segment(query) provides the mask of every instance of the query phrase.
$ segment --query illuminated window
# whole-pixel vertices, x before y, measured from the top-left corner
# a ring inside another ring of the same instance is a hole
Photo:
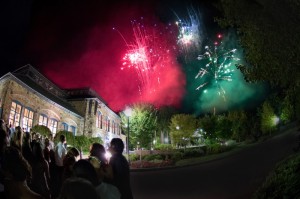
[[[69,125],[66,123],[62,123],[63,129],[63,130],[68,131],[68,129]]]
[[[10,123],[13,127],[20,126],[20,119],[22,107],[21,104],[15,101],[13,101],[11,107],[9,119],[9,125]]]
[[[71,132],[72,132],[75,137],[76,135],[76,127],[74,126],[70,126],[71,130]]]
[[[50,120],[49,128],[53,134],[56,134],[57,130],[58,123],[57,120],[53,119]]]
[[[96,122],[96,127],[102,129],[102,115],[100,111],[99,110],[97,115]]]
[[[32,127],[33,122],[33,118],[34,112],[28,108],[24,108],[23,114],[22,125],[24,130],[25,128],[25,131],[30,132],[30,130]]]
[[[39,125],[42,125],[47,126],[48,122],[48,120],[47,116],[43,115],[40,115],[39,118]]]

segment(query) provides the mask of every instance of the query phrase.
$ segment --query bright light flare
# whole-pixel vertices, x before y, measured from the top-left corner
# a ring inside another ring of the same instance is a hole
[[[109,151],[106,151],[105,156],[106,160],[109,161],[112,155]]]
[[[272,118],[272,123],[275,127],[276,126],[279,124],[280,120],[278,116],[274,115]]]

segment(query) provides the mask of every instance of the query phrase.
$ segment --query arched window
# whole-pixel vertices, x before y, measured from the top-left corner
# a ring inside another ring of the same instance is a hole
[[[14,127],[19,126],[20,126],[20,122],[22,106],[18,101],[12,101],[10,113],[9,120],[9,124]]]
[[[48,124],[48,117],[46,115],[42,114],[39,116],[39,123],[37,124],[47,126]]]
[[[71,129],[71,131],[75,137],[76,135],[76,127],[71,125],[70,127]]]
[[[62,124],[63,128],[63,130],[68,131],[69,125],[67,123],[63,122]]]
[[[57,130],[58,122],[56,119],[50,119],[49,128],[53,134],[56,134]]]
[[[96,127],[102,129],[102,113],[99,111],[98,110],[96,121]]]
[[[34,113],[32,109],[30,108],[24,108],[23,114],[22,125],[23,129],[25,129],[25,131],[30,132],[31,127],[32,129],[33,121],[33,117]]]

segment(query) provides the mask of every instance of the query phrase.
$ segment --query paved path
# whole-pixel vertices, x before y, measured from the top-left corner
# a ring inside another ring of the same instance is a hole
[[[223,159],[216,160],[192,166],[163,170],[156,170],[140,172],[131,172],[131,184],[135,199],[246,199],[251,198],[252,194],[261,184],[269,173],[279,161],[293,153],[292,148],[296,143],[296,127],[285,133],[263,142],[242,149]]]

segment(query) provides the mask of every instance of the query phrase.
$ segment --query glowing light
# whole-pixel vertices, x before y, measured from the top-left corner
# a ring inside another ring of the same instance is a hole
[[[106,160],[108,160],[109,161],[112,155],[109,151],[106,151],[105,156]]]
[[[203,55],[198,55],[197,59],[201,62],[201,67],[194,79],[201,79],[201,84],[195,90],[199,90],[208,86],[213,86],[217,88],[217,94],[226,100],[226,92],[221,83],[224,81],[231,82],[232,80],[232,75],[234,72],[234,62],[241,60],[235,56],[236,49],[232,49],[228,50],[221,46],[216,46],[216,42],[214,46],[205,46],[205,51]],[[206,89],[202,91],[207,94],[208,90]],[[220,34],[216,36],[220,38],[222,37]]]
[[[275,115],[275,116],[272,117],[272,122],[274,126],[278,125],[280,121],[279,117]]]
[[[202,43],[202,32],[200,28],[200,22],[199,15],[195,10],[194,8],[190,8],[192,9],[188,9],[188,19],[184,20],[181,19],[177,16],[179,20],[176,23],[179,29],[178,42],[182,49],[187,52],[188,51],[194,48],[194,49],[198,50],[200,47]]]

